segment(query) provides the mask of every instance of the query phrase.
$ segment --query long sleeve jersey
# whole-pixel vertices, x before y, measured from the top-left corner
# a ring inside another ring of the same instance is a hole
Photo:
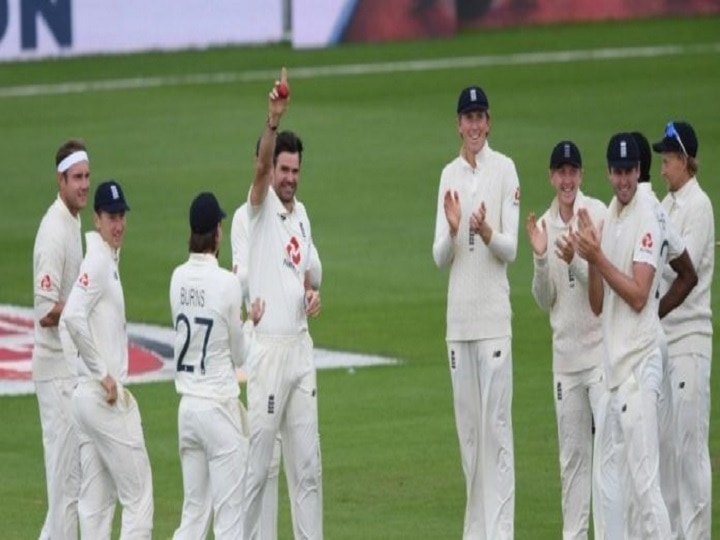
[[[447,308],[447,340],[468,341],[511,336],[511,312],[507,266],[516,258],[520,191],[515,165],[509,157],[492,150],[487,143],[477,155],[475,169],[461,156],[446,165],[441,174],[438,198],[433,253],[435,262],[439,268],[450,267]],[[455,238],[451,236],[443,205],[445,193],[449,190],[458,192],[461,209],[461,223]],[[486,206],[486,221],[493,231],[490,242],[487,246],[479,236],[470,230],[470,216],[480,207],[482,201]]]
[[[598,224],[606,219],[607,209],[602,201],[586,196],[578,190],[573,209],[573,217],[567,224],[561,219],[557,197],[538,222],[538,227],[545,220],[548,234],[548,248],[542,256],[534,255],[534,272],[532,284],[532,293],[539,307],[550,314],[550,322],[553,334],[553,372],[558,373],[571,373],[601,366],[604,353],[600,318],[593,313],[588,300],[588,266],[586,261],[576,254],[569,264],[555,254],[555,243],[557,239],[569,233],[571,228],[577,231],[576,218],[578,208],[587,209],[594,224]]]
[[[123,291],[118,268],[119,252],[106,243],[97,232],[88,232],[86,236],[87,253],[81,265],[79,275],[71,292],[62,315],[69,333],[79,352],[78,373],[80,380],[100,380],[109,374],[119,383],[125,383],[128,371],[128,342]]]
[[[697,180],[694,176],[678,191],[670,193],[663,199],[662,206],[667,212],[670,219],[684,240],[685,244],[698,276],[698,282],[683,303],[665,317],[662,322],[667,337],[669,355],[675,355],[698,353],[712,358],[712,336],[713,332],[711,302],[711,287],[713,278],[715,255],[715,229],[713,208],[710,199],[700,186]],[[661,293],[668,289],[677,274],[667,264],[663,269]]]
[[[248,336],[243,330],[243,322],[241,318],[242,298],[240,283],[234,274],[219,267],[217,259],[213,254],[192,253],[187,261],[173,271],[170,286],[170,300],[173,322],[176,332],[174,351],[176,367],[175,385],[178,393],[220,400],[239,396],[239,389],[234,368],[243,364],[247,355],[246,344],[252,322],[247,323]]]
[[[73,216],[59,195],[43,217],[36,235],[33,253],[34,343],[32,362],[32,380],[44,381],[56,378],[76,377],[77,373],[75,362],[76,352],[69,337],[61,340],[61,335],[65,332],[63,324],[53,327],[42,327],[39,323],[52,309],[56,303],[66,302],[78,274],[82,258],[81,224],[79,216]]]

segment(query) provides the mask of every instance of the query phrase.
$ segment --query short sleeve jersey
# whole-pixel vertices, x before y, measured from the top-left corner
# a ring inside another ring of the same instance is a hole
[[[49,208],[42,219],[36,236],[33,252],[34,331],[34,344],[32,360],[32,374],[33,380],[39,381],[76,376],[75,360],[77,353],[69,339],[61,341],[62,324],[58,327],[41,327],[39,322],[52,308],[58,302],[66,302],[78,274],[82,258],[81,222],[79,216],[73,216],[59,196]],[[63,344],[67,350],[63,355]]]
[[[603,311],[601,317],[604,341],[607,355],[605,373],[609,388],[615,388],[625,381],[635,366],[649,355],[657,346],[657,304],[649,298],[640,312],[635,312],[608,284],[604,283]],[[649,264],[657,271],[659,265],[661,245],[663,236],[653,208],[644,198],[636,193],[634,197],[625,207],[621,207],[615,197],[610,204],[602,238],[602,249],[612,264],[627,276],[633,276],[633,264],[638,263]]]
[[[638,183],[638,194],[646,198],[653,210],[659,223],[662,236],[660,255],[660,263],[654,277],[653,285],[651,290],[653,301],[658,305],[661,295],[662,268],[670,261],[674,260],[684,252],[686,248],[685,243],[678,231],[669,218],[666,211],[661,204],[650,184],[646,182]]]
[[[176,367],[175,386],[179,394],[218,399],[234,398],[240,394],[234,367],[243,364],[243,336],[241,315],[242,299],[240,284],[233,273],[219,267],[215,255],[193,253],[185,263],[177,267],[172,274],[170,286],[170,303],[175,331],[174,358]]]
[[[273,189],[269,187],[267,195],[261,205],[254,207],[248,203],[249,231],[248,285],[250,298],[261,298],[267,303],[264,314],[255,331],[260,334],[283,336],[295,335],[307,331],[307,322],[304,303],[305,285],[305,273],[308,268],[312,243],[310,222],[303,204],[296,200],[292,211],[288,212]]]

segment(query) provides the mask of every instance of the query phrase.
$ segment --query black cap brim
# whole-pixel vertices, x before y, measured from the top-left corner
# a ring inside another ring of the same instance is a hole
[[[639,161],[629,160],[619,160],[615,161],[608,162],[608,167],[618,169],[630,169],[639,167]]]
[[[657,142],[652,145],[653,150],[658,153],[669,152],[683,152],[683,151],[678,142],[671,138],[665,138],[658,142]]]
[[[555,163],[552,163],[550,167],[553,170],[558,169],[564,166],[565,165],[569,165],[579,169],[583,167],[580,163],[575,160],[571,160],[567,159],[566,160],[562,160]]]
[[[475,111],[485,112],[489,109],[488,108],[482,105],[476,104],[472,104],[460,110],[459,110],[457,114],[460,115]]]
[[[116,214],[129,211],[130,207],[126,203],[122,202],[117,202],[117,203],[101,205],[94,209],[98,212],[102,211],[111,214]]]

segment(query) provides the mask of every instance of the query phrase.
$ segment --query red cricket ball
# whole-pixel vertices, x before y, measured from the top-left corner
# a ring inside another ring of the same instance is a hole
[[[288,98],[289,94],[289,87],[284,83],[280,83],[276,86],[276,90],[279,98],[284,99]]]

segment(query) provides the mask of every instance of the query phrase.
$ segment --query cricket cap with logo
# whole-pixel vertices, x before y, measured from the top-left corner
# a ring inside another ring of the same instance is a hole
[[[94,202],[94,208],[95,212],[103,211],[110,214],[122,213],[130,210],[125,198],[123,191],[119,183],[113,179],[104,181],[98,185],[95,191]]]
[[[457,109],[457,114],[460,115],[476,110],[481,111],[487,111],[489,108],[489,101],[483,89],[478,86],[470,86],[463,89],[459,95]]]
[[[608,167],[619,169],[627,169],[639,167],[640,159],[640,152],[634,137],[631,133],[622,132],[624,133],[618,133],[612,136],[608,144],[607,151],[607,161]]]
[[[691,124],[681,121],[675,122],[671,121],[666,125],[663,139],[653,144],[653,150],[658,153],[667,152],[675,152],[691,156],[692,157],[697,157],[698,146],[698,142],[696,134]]]
[[[204,192],[197,195],[190,206],[189,219],[192,232],[198,234],[205,234],[214,230],[217,226],[226,216],[225,212],[222,210],[214,194],[210,192]]]
[[[582,159],[580,151],[576,144],[569,140],[563,140],[556,145],[551,152],[549,169],[555,170],[565,165],[570,165],[577,168],[582,168]]]

